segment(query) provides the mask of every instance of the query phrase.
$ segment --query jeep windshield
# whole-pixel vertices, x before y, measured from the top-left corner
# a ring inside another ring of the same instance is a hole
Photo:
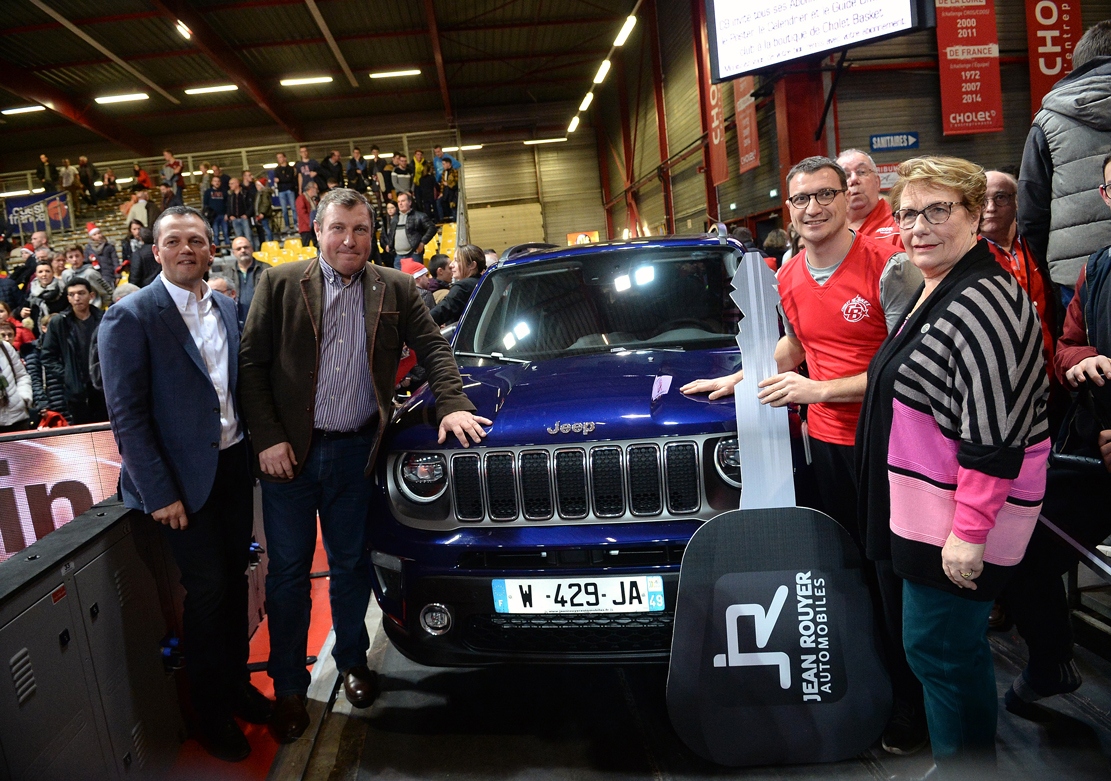
[[[454,346],[458,354],[479,354],[527,360],[548,359],[565,355],[628,349],[704,349],[733,345],[740,314],[729,296],[736,260],[731,250],[721,248],[670,248],[657,246],[601,251],[560,260],[536,260],[495,269],[483,282],[462,323]]]

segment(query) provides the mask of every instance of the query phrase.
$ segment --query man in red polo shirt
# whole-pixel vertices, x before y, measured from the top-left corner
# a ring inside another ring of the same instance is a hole
[[[1048,267],[1033,255],[1025,238],[1017,233],[1017,180],[1009,174],[995,170],[987,171],[987,195],[981,220],[980,235],[988,241],[989,248],[1000,265],[1013,275],[1032,301],[1041,320],[1046,366],[1052,378],[1057,318],[1055,308],[1056,297],[1051,295],[1052,285],[1049,280]]]
[[[900,232],[894,220],[890,206],[880,195],[881,183],[874,160],[868,154],[856,149],[842,151],[836,162],[845,170],[847,178],[848,220],[851,229],[878,241],[892,243],[899,251],[903,250]]]
[[[866,386],[868,364],[890,330],[898,328],[921,284],[921,273],[891,243],[874,240],[849,228],[848,176],[834,160],[824,157],[810,157],[793,166],[787,180],[792,224],[805,242],[805,249],[786,262],[777,274],[786,334],[776,345],[775,357],[780,373],[760,382],[759,401],[770,405],[806,404],[810,451],[823,509],[859,541],[854,444],[858,417]],[[920,750],[928,741],[920,685],[907,665],[901,642],[901,583],[888,561],[875,563],[895,699],[895,711],[882,739],[885,750],[906,755]],[[710,391],[711,399],[731,394],[741,372],[721,378],[691,382],[680,389],[685,395]],[[796,371],[805,360],[809,377]]]

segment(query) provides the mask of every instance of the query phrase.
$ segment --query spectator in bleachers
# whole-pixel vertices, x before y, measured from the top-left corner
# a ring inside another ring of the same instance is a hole
[[[20,304],[24,297],[23,292],[15,281],[10,276],[4,275],[0,275],[0,301],[7,303],[10,307],[15,308]],[[22,260],[23,248],[11,250],[10,260],[13,264],[17,264],[22,267]]]
[[[394,268],[400,269],[402,259],[409,257],[423,263],[424,248],[436,233],[436,225],[427,215],[412,208],[412,197],[410,193],[404,192],[398,196],[398,214],[393,216],[387,229],[384,243],[388,251],[394,254],[393,264]]]
[[[413,174],[408,165],[408,161],[406,155],[396,155],[397,161],[391,174],[392,188],[398,195],[403,192],[411,194]]]
[[[158,276],[160,269],[154,257],[153,250],[153,238],[152,231],[148,228],[143,228],[141,234],[142,245],[132,254],[129,271],[129,282],[141,288],[146,286]]]
[[[385,197],[385,187],[383,173],[385,166],[385,161],[381,159],[378,145],[372,145],[368,162],[367,177],[370,188],[373,192],[373,202],[381,204]]]
[[[288,161],[287,156],[279,151],[276,155],[277,166],[272,170],[271,177],[276,189],[277,194],[286,232],[291,233],[297,232],[295,205],[295,201],[298,194],[297,185],[297,171]]]
[[[428,267],[431,280],[430,286],[435,303],[439,304],[448,293],[452,282],[451,258],[444,254],[436,254],[431,259]]]
[[[0,323],[0,350],[4,357],[0,361],[0,422],[0,434],[27,430],[31,427],[30,412],[34,398],[32,382],[18,351],[14,345],[15,333],[10,323]]]
[[[261,246],[261,241],[273,241],[273,232],[271,226],[271,221],[274,213],[273,200],[274,194],[267,177],[264,175],[254,182],[255,193],[254,212],[254,227],[259,241],[257,246]]]
[[[418,149],[413,151],[412,172],[412,182],[415,208],[427,214],[433,213],[435,206],[435,193],[436,179],[432,161],[426,160],[422,150]]]
[[[397,165],[399,156],[397,152],[394,152],[389,160],[382,160],[381,177],[384,196],[390,198],[395,198],[394,188],[392,174],[394,169]]]
[[[390,248],[387,239],[387,235],[390,223],[398,212],[397,203],[388,199],[384,204],[378,230],[378,250],[376,262],[387,267],[393,267],[394,253]]]
[[[421,262],[408,258],[402,261],[400,270],[412,276],[417,287],[421,299],[430,310],[434,307],[436,303],[429,285],[431,278],[427,269]]]
[[[30,330],[34,333],[40,333],[39,324],[44,315],[61,313],[69,306],[61,279],[56,277],[51,263],[42,263],[36,269],[35,279],[31,283],[28,304],[30,311],[29,317],[35,326]]]
[[[457,203],[458,185],[458,173],[454,168],[452,159],[446,156],[442,163],[442,171],[439,178],[441,195],[436,202],[436,208],[437,220],[445,222],[451,222],[455,220],[455,212]]]
[[[332,187],[331,181],[335,181],[335,187],[344,187],[344,167],[338,150],[332,150],[327,158],[319,164],[318,177],[318,182],[322,180],[324,185],[331,190]]]
[[[239,179],[232,177],[229,181],[229,190],[225,198],[226,218],[231,227],[231,237],[245,237],[253,245],[255,240],[252,225],[256,192],[248,193],[241,188]]]
[[[226,203],[226,191],[219,185],[220,180],[217,176],[218,166],[215,166],[212,181],[208,189],[203,191],[202,202],[203,214],[213,229],[214,235],[214,246],[227,246],[229,237],[228,233]]]
[[[136,200],[131,206],[126,215],[126,219],[129,223],[133,220],[137,220],[145,227],[149,227],[154,222],[151,218],[151,203],[149,197],[149,190],[146,188],[140,188],[135,194]]]
[[[62,378],[65,389],[67,406],[75,424],[107,421],[107,414],[103,393],[92,386],[90,368],[90,350],[102,317],[101,311],[91,305],[94,290],[85,278],[73,277],[66,284],[66,293],[70,307],[68,311],[54,317],[45,335],[42,350],[42,362],[48,377]]]
[[[251,193],[256,192],[254,174],[248,169],[244,169],[241,173],[240,181],[242,190]]]
[[[789,240],[788,233],[781,229],[776,229],[769,232],[763,244],[763,250],[766,256],[771,256],[775,261],[775,268],[777,269],[791,256],[787,254],[789,247]]]
[[[80,212],[80,196],[82,191],[78,169],[69,162],[71,161],[67,158],[62,160],[62,167],[58,170],[62,190],[70,194],[72,206],[76,214]]]
[[[209,186],[218,188],[226,194],[230,185],[230,175],[222,171],[220,165],[213,165],[211,178]]]
[[[445,153],[440,145],[436,145],[433,149],[433,162],[435,173],[437,183],[441,183],[443,174],[444,166],[443,164],[446,159],[451,162],[453,168],[457,170],[461,167],[458,161],[452,155]]]
[[[486,268],[486,259],[484,251],[475,245],[465,243],[455,250],[453,265],[453,283],[446,297],[431,310],[431,315],[436,324],[442,326],[457,322]]]
[[[202,193],[208,189],[211,185],[213,173],[213,169],[208,162],[203,162],[201,165],[201,180],[199,186],[200,192]]]
[[[66,264],[65,255],[62,253],[55,253],[51,260],[51,264],[55,277],[61,279],[61,277],[66,268]]]
[[[213,276],[208,281],[209,288],[215,292],[219,293],[235,301],[237,296],[235,288],[232,287],[228,279],[222,276]]]
[[[134,253],[142,246],[143,242],[141,236],[141,232],[144,226],[139,220],[133,220],[128,223],[128,235],[121,241],[120,252],[121,263],[126,263],[130,261]]]
[[[99,270],[109,288],[114,287],[116,281],[115,270],[119,263],[119,259],[114,244],[106,240],[98,226],[91,222],[86,225],[90,241],[85,245],[85,253],[88,263]]]
[[[72,417],[66,404],[65,386],[62,378],[53,376],[47,377],[41,359],[41,349],[50,321],[60,315],[45,315],[39,322],[42,337],[23,345],[19,350],[32,384],[33,392],[32,406],[37,415],[46,411],[53,411],[62,415],[68,423],[72,423]]]
[[[308,181],[307,189],[300,193],[295,201],[299,233],[303,246],[317,246],[314,225],[314,219],[319,190],[316,180]]]
[[[79,156],[77,169],[83,197],[90,205],[95,207],[97,200],[97,191],[94,183],[99,179],[99,173],[95,166],[89,160],[86,155]]]
[[[352,156],[347,165],[346,174],[347,183],[350,188],[364,194],[368,191],[369,187],[368,176],[368,169],[371,163],[365,158],[363,158],[359,147],[354,147]]]
[[[307,146],[302,145],[299,149],[300,160],[296,165],[298,188],[298,193],[303,193],[307,188],[310,183],[316,183],[318,193],[322,193],[325,183],[321,182],[318,175],[320,164],[314,159],[310,157],[309,150]]]
[[[131,192],[138,192],[145,189],[149,190],[153,185],[149,175],[138,163],[133,164]]]
[[[173,156],[173,152],[168,148],[163,150],[164,163],[161,169],[160,176],[160,182],[169,184],[174,194],[180,195],[184,186],[184,179],[182,175],[183,164]]]
[[[14,310],[5,302],[0,301],[0,323],[10,323],[15,332],[15,340],[13,343],[18,351],[25,344],[34,341],[34,335],[30,330],[26,328],[22,322],[14,317]]]
[[[99,189],[97,194],[100,199],[104,199],[113,197],[118,194],[118,186],[115,173],[111,168],[107,168],[102,177],[102,185]]]
[[[56,191],[56,185],[58,181],[58,172],[56,166],[53,165],[46,154],[40,154],[40,162],[36,170],[37,177],[45,192],[49,193]]]
[[[271,268],[271,264],[253,258],[253,249],[249,241],[243,237],[237,237],[232,244],[232,254],[235,261],[235,268],[222,276],[230,282],[236,293],[238,312],[238,319],[242,327],[246,321],[247,315],[253,300],[256,287],[261,276],[266,269]]]
[[[89,287],[92,293],[91,305],[101,309],[107,306],[110,301],[112,288],[98,269],[86,262],[86,253],[79,245],[73,245],[66,248],[65,253],[66,262],[69,267],[63,272],[62,279],[63,287],[67,286],[72,279],[83,279]]]
[[[183,205],[182,197],[180,193],[176,191],[170,182],[163,181],[159,186],[160,196],[160,210],[162,211],[173,206],[178,206]]]

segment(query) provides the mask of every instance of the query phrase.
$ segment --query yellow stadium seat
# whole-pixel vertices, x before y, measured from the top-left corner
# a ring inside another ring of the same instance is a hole
[[[269,253],[277,253],[281,248],[279,241],[264,241],[261,246],[261,251]]]
[[[302,260],[310,260],[316,258],[318,254],[317,248],[310,246],[308,247],[303,247],[300,252],[299,258]]]
[[[254,251],[253,254],[254,259],[265,262],[269,262],[270,253],[267,251]]]
[[[295,249],[302,249],[302,243],[300,238],[290,238],[285,240],[282,248],[286,250]]]

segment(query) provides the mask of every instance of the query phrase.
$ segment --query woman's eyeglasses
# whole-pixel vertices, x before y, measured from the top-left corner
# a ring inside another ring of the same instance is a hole
[[[919,216],[925,217],[926,221],[933,225],[940,225],[948,220],[954,206],[959,205],[959,202],[937,202],[926,206],[923,210],[907,209],[896,210],[893,215],[900,229],[907,230],[912,229],[915,225]]]

